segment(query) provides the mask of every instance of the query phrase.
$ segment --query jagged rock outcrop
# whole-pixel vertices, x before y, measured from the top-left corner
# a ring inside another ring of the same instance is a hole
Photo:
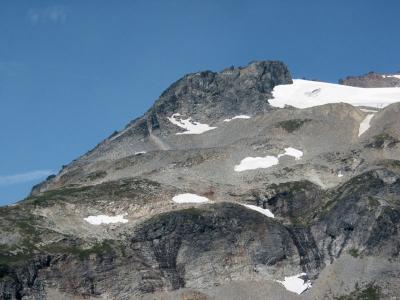
[[[149,117],[152,123],[152,130],[159,128],[160,124],[164,123],[166,118],[175,113],[179,113],[185,116],[207,123],[211,120],[213,122],[221,118],[232,117],[243,114],[256,115],[271,110],[271,106],[268,103],[268,99],[272,98],[272,90],[276,85],[292,83],[292,78],[287,68],[282,62],[274,61],[255,61],[244,67],[237,68],[233,67],[224,70],[218,73],[208,71],[191,74],[185,76],[170,86],[159,98],[149,112]]]

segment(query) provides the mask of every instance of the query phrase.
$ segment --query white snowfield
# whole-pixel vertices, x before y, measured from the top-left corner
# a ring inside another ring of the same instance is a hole
[[[396,87],[392,88],[361,88],[322,82],[297,79],[293,79],[293,84],[281,85],[276,86],[273,90],[273,99],[268,100],[272,106],[283,108],[286,104],[298,108],[306,108],[331,103],[347,103],[356,106],[363,106],[381,108],[396,102],[400,102],[400,88]]]
[[[173,202],[178,203],[203,203],[211,201],[208,198],[194,194],[188,193],[183,193],[185,194],[180,194],[175,196],[172,198]]]
[[[249,119],[252,117],[245,115],[240,115],[236,116],[232,118],[228,119],[224,119],[223,121],[225,122],[229,122],[235,119]]]
[[[124,219],[124,215],[109,216],[105,215],[98,215],[96,216],[89,216],[86,218],[84,218],[84,220],[93,225],[109,224],[118,223],[126,223],[129,221],[126,219]]]
[[[268,217],[273,218],[274,218],[274,214],[268,209],[263,209],[263,208],[258,206],[252,205],[242,204],[249,209],[254,210]]]
[[[303,152],[297,149],[290,147],[286,148],[285,149],[285,153],[281,154],[278,155],[278,159],[279,158],[283,156],[291,156],[295,158],[295,160],[299,160],[303,156]]]
[[[308,289],[311,288],[312,285],[310,281],[305,281],[298,277],[304,276],[307,274],[305,273],[300,273],[300,274],[288,277],[285,277],[284,281],[275,280],[280,283],[289,291],[299,294],[299,295]]]
[[[364,133],[370,128],[370,123],[372,119],[374,116],[374,114],[368,114],[365,118],[360,124],[359,131],[358,137],[359,135],[359,137]]]
[[[284,153],[277,156],[253,157],[246,157],[240,161],[239,165],[234,166],[234,171],[239,172],[248,170],[252,170],[262,168],[268,168],[279,164],[279,158],[283,156],[291,156],[298,160],[303,156],[303,152],[297,149],[290,147],[286,148]]]
[[[268,168],[273,166],[279,164],[279,160],[277,157],[273,156],[267,156],[263,157],[247,157],[242,160],[239,164],[234,167],[235,172],[240,172],[248,170],[252,170],[262,168]]]
[[[201,134],[207,131],[212,130],[218,128],[216,127],[211,127],[207,124],[202,124],[197,122],[191,121],[191,118],[186,119],[182,119],[180,114],[179,113],[175,113],[170,117],[168,119],[171,123],[186,130],[187,131],[175,133],[177,134],[175,135],[192,134]]]

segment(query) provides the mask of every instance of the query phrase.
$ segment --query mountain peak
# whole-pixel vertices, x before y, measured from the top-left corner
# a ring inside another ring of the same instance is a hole
[[[243,67],[232,67],[225,69],[220,72],[205,71],[189,74],[184,76],[173,84],[163,92],[151,109],[146,113],[150,126],[150,130],[158,130],[165,131],[172,126],[166,119],[174,114],[178,113],[184,117],[189,117],[196,121],[212,123],[222,118],[231,117],[242,114],[248,114],[255,115],[272,109],[267,100],[272,98],[272,90],[277,85],[292,83],[292,79],[289,71],[286,65],[279,61],[254,61]]]
[[[209,121],[218,117],[234,115],[244,113],[254,114],[269,110],[268,100],[272,97],[271,91],[276,85],[292,83],[292,79],[287,67],[284,63],[277,61],[254,61],[244,67],[231,67],[219,72],[206,71],[189,74],[183,77],[170,86],[159,98],[151,110],[151,114],[161,117],[169,116],[175,113],[179,113],[183,115],[189,115],[201,121]]]

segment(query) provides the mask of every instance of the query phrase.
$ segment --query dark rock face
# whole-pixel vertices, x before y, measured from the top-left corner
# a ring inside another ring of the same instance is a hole
[[[26,265],[20,267],[1,265],[0,291],[5,299],[21,299],[25,296],[37,299],[47,299],[43,286],[56,286],[65,293],[79,295],[83,297],[96,296],[108,291],[114,285],[119,282],[111,292],[119,299],[128,299],[128,295],[139,295],[164,290],[174,290],[190,285],[209,286],[210,282],[216,283],[224,281],[226,276],[254,273],[258,266],[267,266],[273,271],[276,265],[288,265],[298,257],[298,251],[290,233],[285,227],[271,219],[237,204],[222,203],[198,208],[191,208],[158,215],[141,224],[131,236],[127,236],[125,241],[114,241],[89,250],[69,250],[65,248],[58,254],[54,253],[50,256],[38,256]],[[124,284],[124,290],[119,289]]]
[[[44,257],[27,262],[25,265],[15,266],[0,265],[0,298],[5,300],[10,299],[24,299],[24,297],[35,297],[32,299],[45,299],[45,294],[42,280],[38,280],[38,275],[41,269],[49,267],[50,261],[50,257]]]
[[[260,62],[252,62],[248,66],[241,68],[236,68],[232,67],[219,73],[208,71],[187,75],[173,84],[164,92],[154,105],[152,111],[160,116],[169,116],[176,112],[193,117],[200,120],[209,119],[216,119],[221,116],[232,115],[243,113],[259,113],[269,110],[268,99],[271,98],[271,91],[277,85],[293,83],[287,67],[283,63],[274,61],[262,61]]]
[[[286,65],[278,61],[255,61],[244,67],[232,67],[219,72],[205,71],[187,75],[177,81],[166,90],[162,94],[151,109],[146,114],[147,126],[151,131],[161,129],[165,129],[172,126],[166,119],[175,113],[179,113],[185,118],[191,118],[197,121],[211,123],[223,117],[231,117],[242,114],[249,114],[253,115],[268,111],[272,109],[267,100],[272,98],[271,92],[276,85],[287,84],[292,84],[292,79]],[[132,123],[137,127],[144,121],[137,120]]]
[[[173,289],[185,287],[185,281],[189,281],[192,286],[195,279],[197,284],[205,286],[207,281],[211,278],[218,283],[223,274],[214,273],[219,269],[224,273],[228,272],[235,273],[235,262],[242,261],[242,269],[248,268],[252,269],[262,265],[272,266],[286,263],[297,256],[297,250],[289,232],[284,226],[258,213],[235,204],[224,203],[201,208],[192,208],[166,214],[153,218],[141,226],[132,239],[131,247],[140,252],[142,257],[146,257],[146,265],[156,266],[168,283],[168,288]],[[203,274],[195,273],[200,267]]]
[[[389,75],[384,75],[373,72],[368,73],[368,74],[360,76],[349,76],[343,79],[339,79],[339,84],[357,87],[371,88],[390,87],[400,87],[400,78],[392,77]]]
[[[317,230],[325,230],[328,253],[331,258],[340,256],[343,250],[356,249],[360,253],[364,253],[370,255],[384,255],[388,257],[397,257],[400,253],[400,213],[399,206],[400,182],[399,177],[387,170],[377,170],[365,173],[353,179],[344,185],[333,194],[331,199],[323,209],[315,228],[320,228]]]

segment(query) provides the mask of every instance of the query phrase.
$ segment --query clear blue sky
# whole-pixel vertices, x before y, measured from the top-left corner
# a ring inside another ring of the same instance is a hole
[[[56,172],[63,165],[89,150],[115,130],[120,129],[130,120],[142,114],[167,86],[186,73],[202,70],[219,70],[232,65],[243,65],[252,60],[279,59],[287,63],[294,77],[304,77],[336,82],[341,76],[365,73],[369,71],[394,72],[400,70],[400,45],[399,22],[400,0],[353,0],[309,1],[287,0],[265,1],[203,0],[115,1],[103,0],[27,1],[1,0],[0,5],[0,205],[14,202],[26,196],[32,185],[38,182],[50,172]]]

